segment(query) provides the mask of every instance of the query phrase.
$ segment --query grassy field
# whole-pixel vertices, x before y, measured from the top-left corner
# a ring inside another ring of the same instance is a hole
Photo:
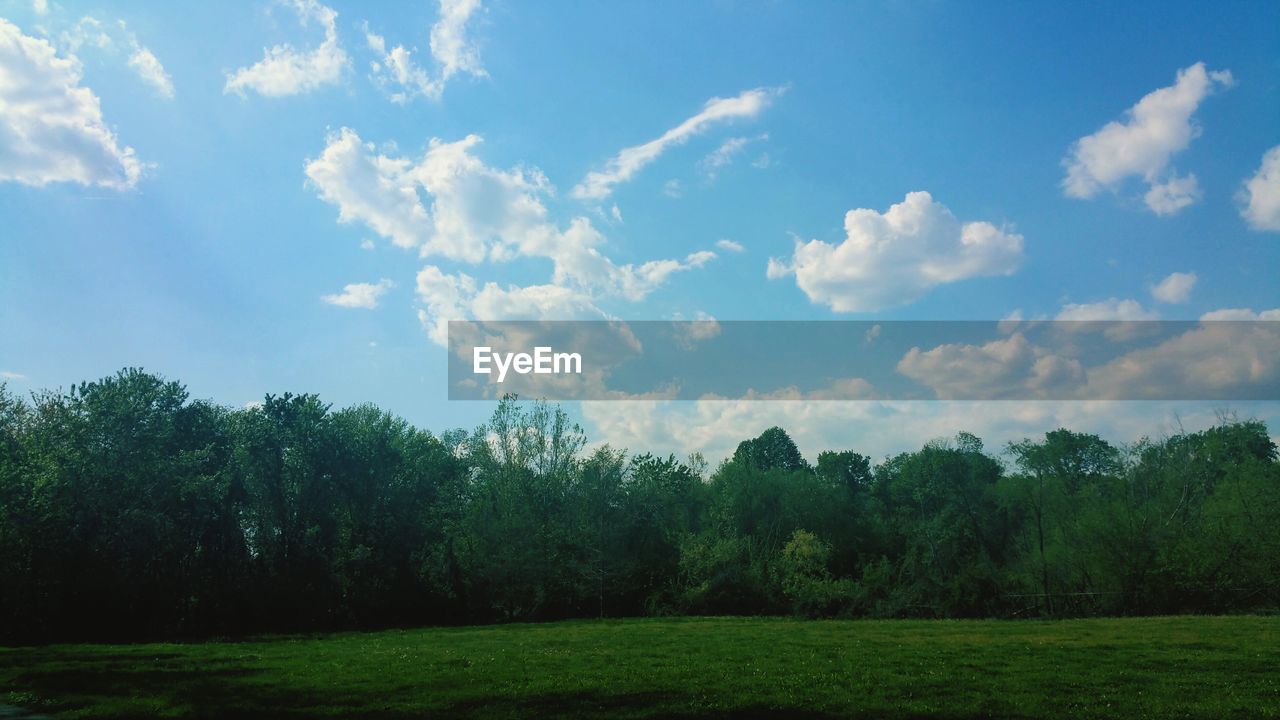
[[[391,719],[415,717],[733,717],[779,715],[789,717],[978,717],[1253,718],[1280,717],[1280,617],[1171,617],[1059,621],[814,621],[734,618],[603,621],[355,633],[196,644],[74,645],[0,649],[0,702],[55,717],[361,717]]]

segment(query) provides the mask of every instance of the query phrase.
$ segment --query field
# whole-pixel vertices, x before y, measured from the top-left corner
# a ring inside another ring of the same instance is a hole
[[[392,719],[415,717],[740,717],[744,716],[938,718],[1002,717],[1227,718],[1280,717],[1280,617],[1167,617],[1057,621],[817,621],[734,618],[598,621],[354,633],[189,644],[69,645],[0,649],[0,703],[59,718],[195,717],[362,717]]]

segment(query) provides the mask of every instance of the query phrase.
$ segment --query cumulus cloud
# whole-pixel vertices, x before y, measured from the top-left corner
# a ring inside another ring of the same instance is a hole
[[[992,341],[982,345],[962,344],[946,344],[924,351],[914,347],[897,363],[897,370],[902,374],[934,389],[940,399],[972,397],[1023,399],[1027,397],[1051,397],[1077,386],[1084,378],[1084,369],[1078,360],[1059,356],[1030,342],[1020,333],[1016,332],[1005,339]]]
[[[329,304],[349,308],[373,309],[377,307],[381,296],[394,287],[394,283],[390,280],[385,278],[376,283],[355,283],[345,285],[342,293],[322,296],[322,300]]]
[[[720,239],[715,243],[716,247],[729,252],[740,253],[746,250],[742,244],[730,239]]]
[[[1229,71],[1209,71],[1202,62],[1178,71],[1175,84],[1149,93],[1127,111],[1124,121],[1112,121],[1096,132],[1078,140],[1063,161],[1067,173],[1061,185],[1067,197],[1091,198],[1103,190],[1115,190],[1126,178],[1139,177],[1150,186],[1144,198],[1150,210],[1161,215],[1173,214],[1197,200],[1199,192],[1194,175],[1179,177],[1169,169],[1171,158],[1186,148],[1200,133],[1200,128],[1192,119],[1202,100],[1217,90],[1232,86],[1233,80]]]
[[[338,207],[340,222],[360,222],[379,235],[426,257],[438,256],[470,263],[505,262],[523,257],[551,260],[551,284],[503,288],[493,283],[481,285],[464,273],[450,275],[431,265],[419,273],[418,290],[425,322],[434,340],[443,337],[440,324],[450,319],[512,319],[528,315],[521,308],[542,308],[549,316],[562,309],[570,316],[601,316],[595,304],[601,297],[641,301],[674,274],[700,268],[717,256],[706,249],[677,258],[618,264],[602,252],[608,240],[587,217],[577,216],[563,226],[551,220],[542,198],[554,191],[542,172],[531,168],[497,169],[486,164],[473,153],[482,138],[472,135],[453,143],[432,139],[423,157],[416,161],[383,155],[352,130],[344,128],[330,136],[320,156],[306,163],[305,173],[321,199]]]
[[[578,290],[554,284],[524,286],[510,285],[504,288],[492,282],[481,285],[466,273],[448,274],[429,264],[417,274],[417,296],[422,305],[418,315],[431,340],[443,346],[447,345],[448,320],[578,320],[607,319],[607,315],[594,304],[589,296]]]
[[[336,27],[337,11],[313,0],[291,0],[287,3],[295,12],[304,28],[314,21],[324,29],[324,40],[312,50],[298,50],[288,44],[277,45],[265,50],[263,59],[251,66],[241,68],[227,75],[223,93],[233,92],[243,95],[248,89],[267,97],[278,97],[306,93],[326,85],[338,83],[350,60],[338,41]]]
[[[1174,304],[1187,302],[1198,278],[1195,272],[1188,273],[1176,272],[1166,277],[1159,283],[1152,287],[1151,293],[1154,298],[1162,302]]]
[[[339,222],[359,221],[400,247],[418,248],[422,256],[439,256],[472,263],[488,260],[505,261],[521,256],[552,259],[556,284],[574,284],[587,290],[639,301],[674,273],[698,268],[716,257],[711,251],[694,252],[683,258],[617,265],[600,251],[606,237],[585,217],[574,217],[564,230],[550,220],[541,196],[552,191],[546,177],[535,169],[500,170],[489,166],[472,153],[482,140],[474,134],[454,143],[433,139],[420,162],[383,156],[351,130],[344,128],[330,138],[320,157],[307,163],[305,172],[324,200],[339,207]],[[423,202],[423,195],[430,199],[430,211]]]
[[[684,143],[714,125],[735,119],[757,117],[783,91],[775,88],[758,88],[746,91],[733,98],[711,98],[701,111],[655,139],[640,145],[625,148],[606,163],[603,170],[589,172],[581,182],[571,190],[571,196],[580,199],[599,200],[609,196],[616,185],[627,181],[670,147]]]
[[[338,207],[340,223],[362,222],[379,235],[390,240],[397,246],[411,248],[421,245],[434,232],[428,213],[420,200],[412,163],[406,159],[387,157],[376,153],[372,143],[364,144],[354,131],[345,128],[329,137],[322,155],[306,164],[304,173],[318,191],[322,200]]]
[[[1023,236],[985,221],[961,222],[942,204],[934,201],[929,192],[913,192],[883,213],[863,208],[848,211],[845,218],[846,238],[836,246],[817,239],[805,243],[797,240],[791,259],[770,258],[766,273],[770,280],[794,274],[797,284],[812,302],[828,305],[836,312],[866,312],[913,302],[935,286],[971,278],[1013,274],[1023,259]]]
[[[1280,308],[1257,312],[1247,308],[1229,308],[1208,312],[1202,315],[1200,319],[1206,321],[1280,321]]]
[[[1252,177],[1245,181],[1241,194],[1243,202],[1241,215],[1254,230],[1280,232],[1280,146],[1275,146],[1267,151],[1262,158],[1261,165]]]
[[[104,122],[98,97],[89,88],[81,86],[81,64],[73,54],[60,58],[48,41],[24,35],[17,26],[0,18],[0,105],[4,110],[0,115],[0,181],[14,181],[36,187],[56,182],[71,182],[120,190],[134,188],[142,175],[144,168],[131,147],[121,147],[115,135]]]
[[[1151,347],[1134,350],[1089,371],[1088,385],[1085,391],[1091,397],[1175,396],[1209,398],[1240,392],[1246,394],[1259,387],[1275,387],[1280,381],[1280,327],[1265,322],[1244,326],[1234,323],[1205,322],[1190,330]]]
[[[373,81],[387,91],[390,101],[404,105],[419,95],[438,101],[448,81],[457,74],[463,73],[478,77],[488,76],[481,63],[478,47],[467,34],[467,26],[473,15],[482,8],[479,0],[439,0],[439,19],[430,32],[430,53],[439,69],[435,77],[413,59],[414,50],[398,44],[388,50],[386,39],[365,27],[366,40],[369,47],[379,58],[370,65]]]

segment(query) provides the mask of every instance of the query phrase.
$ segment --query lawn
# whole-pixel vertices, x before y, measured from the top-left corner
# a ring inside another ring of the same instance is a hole
[[[0,649],[0,702],[58,718],[207,717],[362,717],[392,719],[415,717],[746,717],[940,717],[1280,718],[1280,617],[1166,617],[1056,621],[812,621],[756,618],[646,619],[390,631],[187,644],[67,645]]]

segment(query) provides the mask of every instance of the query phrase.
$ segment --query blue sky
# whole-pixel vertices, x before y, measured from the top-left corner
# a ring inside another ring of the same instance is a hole
[[[58,387],[137,365],[185,381],[193,395],[239,406],[269,392],[315,392],[339,406],[369,400],[433,431],[480,422],[488,405],[446,402],[445,355],[432,328],[448,317],[808,319],[1199,318],[1209,313],[1248,318],[1280,307],[1280,151],[1280,67],[1280,6],[1265,3],[1065,4],[904,2],[818,3],[247,2],[198,4],[26,2],[0,1],[0,70],[15,82],[0,87],[0,365],[13,391]],[[794,431],[806,453],[841,443],[883,453],[967,427],[996,442],[1070,422],[1130,439],[1184,418],[1210,422],[1215,408],[1106,403],[1008,406],[759,403],[751,407],[690,403],[641,408],[574,407],[596,438],[639,448],[717,451],[778,421]],[[897,441],[881,431],[886,417],[900,419]],[[1274,406],[1241,409],[1273,419]]]

